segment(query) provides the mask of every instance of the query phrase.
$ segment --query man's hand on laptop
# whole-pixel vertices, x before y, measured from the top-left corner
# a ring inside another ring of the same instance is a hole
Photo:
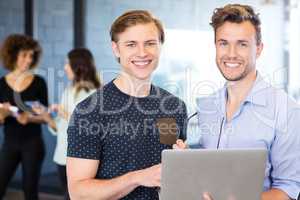
[[[188,146],[183,140],[179,139],[177,139],[176,144],[173,144],[173,149],[187,149],[188,147]]]
[[[161,164],[158,164],[151,167],[133,172],[135,177],[135,180],[137,180],[137,184],[142,186],[149,187],[160,187],[161,181]]]
[[[213,200],[209,193],[206,192],[202,194],[202,199],[205,200]]]
[[[214,200],[208,192],[204,192],[202,195],[202,200]],[[235,200],[237,199],[233,196],[229,196],[226,200]]]

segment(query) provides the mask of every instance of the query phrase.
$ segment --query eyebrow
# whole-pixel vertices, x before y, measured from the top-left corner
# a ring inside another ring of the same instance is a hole
[[[136,43],[138,41],[131,40],[130,41],[126,41],[123,43]]]
[[[245,40],[237,40],[238,43],[249,43],[249,41]],[[217,42],[227,42],[229,41],[224,39],[221,39],[217,40]]]
[[[155,39],[151,39],[146,41],[144,42],[157,42],[159,41]]]
[[[238,43],[249,43],[249,41],[245,40],[238,40]]]
[[[227,42],[227,40],[223,39],[218,39],[217,42]]]
[[[157,42],[159,41],[155,39],[151,39],[149,40],[143,41],[147,43],[148,42]],[[124,41],[124,43],[136,43],[139,41],[130,40],[128,41]]]

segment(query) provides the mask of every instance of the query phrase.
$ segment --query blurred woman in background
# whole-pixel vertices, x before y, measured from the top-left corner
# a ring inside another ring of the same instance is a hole
[[[38,187],[42,164],[45,153],[44,143],[42,137],[41,123],[45,122],[42,116],[33,115],[30,108],[26,106],[26,101],[33,102],[31,101],[39,102],[45,106],[48,106],[48,99],[46,82],[43,78],[37,75],[33,74],[32,70],[37,66],[41,53],[41,48],[37,41],[28,36],[17,34],[13,34],[6,38],[1,48],[1,57],[4,67],[10,72],[0,79],[0,122],[4,127],[4,141],[0,153],[0,199],[3,199],[8,184],[15,172],[20,162],[22,166],[22,184],[26,200],[34,200],[38,199]]]
[[[50,110],[58,113],[57,117],[53,119],[48,115],[44,112],[44,120],[47,121],[51,132],[57,136],[57,143],[54,155],[54,161],[57,165],[58,169],[58,173],[64,189],[65,193],[65,199],[69,199],[69,196],[67,188],[66,169],[67,145],[67,130],[70,116],[78,103],[94,92],[101,86],[97,73],[92,53],[88,49],[82,48],[78,48],[70,51],[67,56],[67,61],[64,67],[64,69],[68,79],[71,81],[71,85],[65,89],[61,98],[60,104],[55,104],[50,107]]]

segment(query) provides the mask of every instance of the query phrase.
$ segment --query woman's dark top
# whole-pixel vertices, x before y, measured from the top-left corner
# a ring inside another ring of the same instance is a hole
[[[38,101],[44,105],[48,107],[48,99],[47,88],[45,80],[41,77],[35,74],[32,82],[26,89],[20,92],[15,92],[8,84],[4,76],[0,78],[0,103],[9,102],[10,104],[19,108],[19,112],[23,112],[30,109],[25,104],[26,101]],[[21,144],[24,142],[31,140],[35,138],[40,138],[42,133],[41,129],[41,125],[36,123],[29,123],[25,125],[20,124],[16,119],[16,118],[12,116],[8,116],[5,120],[4,125],[4,142],[10,142],[15,141],[13,142],[17,144]]]

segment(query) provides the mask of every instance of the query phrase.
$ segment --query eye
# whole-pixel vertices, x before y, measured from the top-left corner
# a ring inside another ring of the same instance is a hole
[[[33,53],[32,52],[28,54],[28,57],[33,58]]]
[[[242,42],[238,45],[242,47],[244,48],[249,46],[248,45],[248,44],[244,42]]]
[[[134,43],[128,43],[127,42],[126,47],[135,47],[137,45]]]
[[[219,47],[220,45],[222,47],[227,45],[228,43],[225,41],[220,41],[219,43]]]
[[[148,42],[147,41],[146,46],[156,46],[157,44],[158,43],[153,41],[152,42]]]

